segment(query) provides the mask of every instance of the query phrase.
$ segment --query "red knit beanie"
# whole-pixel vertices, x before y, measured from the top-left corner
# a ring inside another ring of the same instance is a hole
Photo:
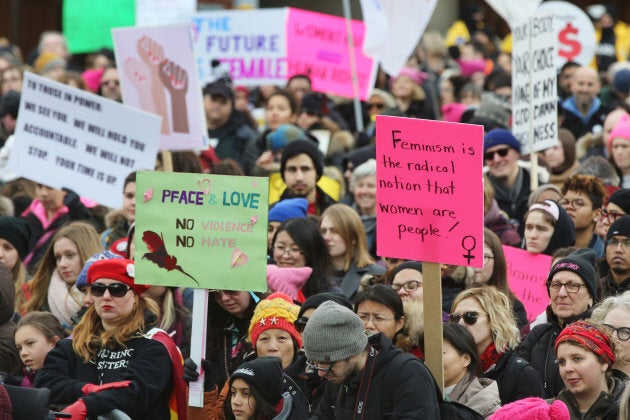
[[[299,307],[293,303],[289,296],[280,292],[276,292],[258,303],[256,307],[250,323],[249,331],[252,344],[255,348],[259,335],[266,330],[275,329],[279,329],[287,331],[295,340],[300,349],[302,346],[302,338],[295,328],[294,323],[297,318]]]
[[[615,357],[609,336],[600,328],[594,324],[582,321],[577,321],[564,328],[555,341],[554,351],[557,353],[558,346],[562,343],[566,342],[572,344],[582,347],[594,353],[607,363],[609,364],[609,370],[615,362]]]
[[[116,259],[110,259],[95,261],[88,270],[87,280],[89,285],[93,284],[96,280],[105,278],[121,282],[132,288],[136,294],[140,295],[148,290],[150,286],[146,285],[135,284],[134,277],[134,262],[130,260],[122,258],[118,258]]]

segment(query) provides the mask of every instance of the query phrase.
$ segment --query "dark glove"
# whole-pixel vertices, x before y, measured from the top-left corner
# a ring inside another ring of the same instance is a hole
[[[71,420],[85,420],[87,417],[87,409],[82,399],[78,399],[76,402],[62,410],[63,413],[72,414]]]
[[[197,365],[191,358],[187,358],[184,363],[184,374],[183,379],[187,382],[196,382],[199,378],[199,374],[197,371]],[[210,391],[214,389],[215,385],[212,381],[210,373],[211,366],[210,362],[205,359],[201,359],[201,365],[204,371],[204,391]]]
[[[85,385],[81,388],[83,393],[86,395],[90,393],[95,393],[106,390],[120,388],[128,387],[131,381],[127,380],[126,381],[112,382],[101,385],[97,385],[89,383]]]
[[[62,203],[68,207],[71,207],[76,205],[80,203],[80,198],[78,194],[72,190],[65,187],[61,189],[66,192],[66,195],[65,195]]]

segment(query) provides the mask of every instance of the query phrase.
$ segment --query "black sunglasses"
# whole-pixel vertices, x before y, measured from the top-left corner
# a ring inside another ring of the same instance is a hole
[[[294,322],[295,329],[299,332],[302,333],[304,330],[309,318],[305,317],[299,317],[301,318],[297,318]]]
[[[102,297],[107,289],[112,297],[122,297],[126,295],[129,290],[133,290],[130,287],[122,283],[115,283],[108,285],[101,283],[93,283],[91,286],[91,292],[92,296],[98,297]]]
[[[509,151],[509,148],[503,148],[494,151],[486,152],[484,155],[484,159],[487,160],[493,160],[494,158],[495,153],[499,155],[501,157],[506,157]]]
[[[449,315],[449,319],[451,322],[458,323],[461,318],[468,325],[474,325],[478,320],[480,315],[486,315],[486,313],[477,311],[467,311],[462,314],[452,313]]]

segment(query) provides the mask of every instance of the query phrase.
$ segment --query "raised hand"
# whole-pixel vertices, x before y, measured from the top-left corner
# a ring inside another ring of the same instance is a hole
[[[189,130],[186,97],[188,86],[188,76],[186,70],[168,59],[164,59],[159,66],[160,69],[159,74],[162,84],[166,87],[170,94],[171,98],[172,121],[173,131],[188,134]]]
[[[127,77],[133,84],[137,92],[140,102],[141,109],[153,113],[157,113],[152,99],[151,86],[151,74],[146,64],[135,57],[128,57],[124,64],[124,70]]]
[[[151,74],[151,93],[156,113],[162,117],[162,123],[161,134],[170,134],[169,121],[167,112],[166,101],[164,90],[164,86],[159,75],[160,69],[160,64],[164,59],[164,51],[162,46],[154,40],[147,36],[142,36],[137,43],[137,50],[140,57],[148,67]]]

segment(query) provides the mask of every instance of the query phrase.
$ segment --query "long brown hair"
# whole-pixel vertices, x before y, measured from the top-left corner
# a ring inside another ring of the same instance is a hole
[[[118,345],[124,347],[126,342],[130,339],[144,333],[146,327],[145,320],[146,314],[152,314],[156,320],[159,315],[159,309],[156,303],[151,299],[136,295],[134,291],[135,304],[131,313],[121,325],[108,331],[105,330],[102,324],[101,319],[96,310],[94,305],[90,306],[80,321],[73,330],[73,341],[72,345],[75,353],[81,357],[85,363],[93,359],[101,349],[108,347],[112,348]]]
[[[507,267],[504,253],[501,242],[497,235],[488,228],[484,228],[484,244],[492,250],[494,257],[494,266],[492,274],[488,282],[488,285],[496,287],[500,291],[504,293],[510,300],[512,303],[516,298],[508,285],[507,276]]]
[[[29,283],[29,289],[31,293],[31,297],[24,305],[23,313],[39,310],[41,310],[46,301],[51,278],[56,269],[56,261],[54,253],[54,244],[62,238],[66,238],[72,241],[76,246],[83,266],[85,262],[90,256],[103,251],[98,234],[93,226],[84,222],[73,222],[59,229],[53,237],[43,257],[35,274]]]
[[[322,214],[320,220],[320,227],[322,221],[325,217],[329,217],[333,225],[346,244],[346,250],[344,268],[345,272],[349,269],[352,262],[354,262],[357,268],[363,268],[375,262],[369,253],[365,231],[360,217],[357,212],[350,207],[344,204],[333,204],[327,208]]]

